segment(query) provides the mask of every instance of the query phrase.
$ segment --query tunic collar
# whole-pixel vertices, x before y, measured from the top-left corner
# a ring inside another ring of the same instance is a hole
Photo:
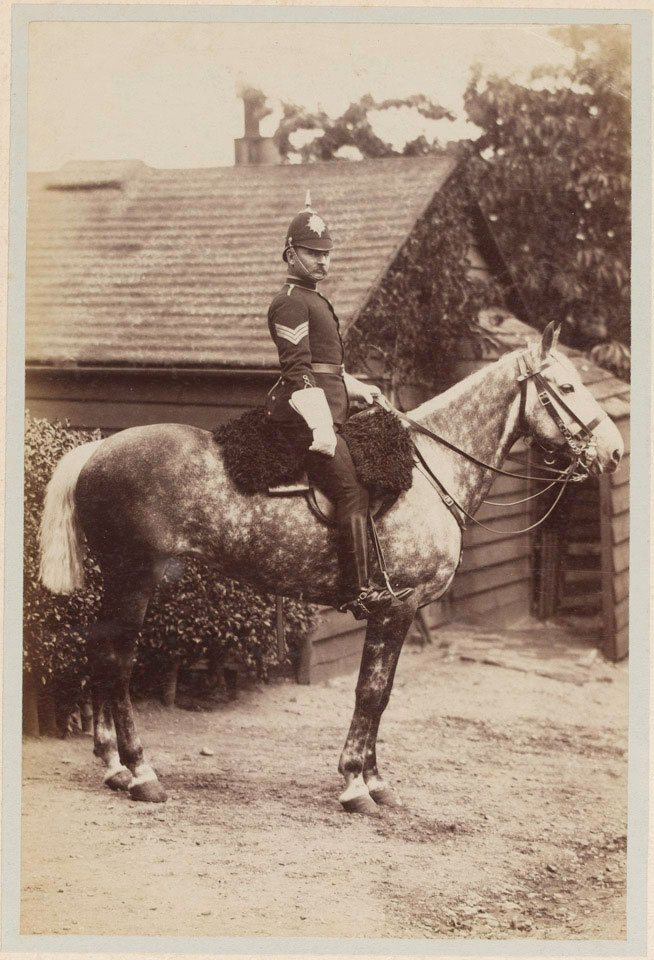
[[[311,290],[316,291],[316,282],[299,278],[292,276],[287,276],[286,281],[284,281],[288,284],[305,288]]]

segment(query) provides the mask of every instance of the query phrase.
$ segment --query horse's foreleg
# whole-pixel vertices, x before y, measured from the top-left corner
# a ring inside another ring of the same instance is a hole
[[[396,668],[403,643],[415,613],[416,605],[408,602],[377,620],[370,620],[368,624],[357,685],[354,714],[339,763],[339,772],[345,777],[345,788],[339,799],[347,811],[377,814],[376,802],[396,803],[392,793],[379,774],[376,761],[376,738],[381,716],[389,700]]]
[[[105,781],[110,787],[128,789],[132,799],[160,802],[167,799],[154,771],[144,758],[142,745],[136,729],[129,691],[137,635],[142,623],[152,591],[163,570],[163,564],[151,568],[105,573],[105,593],[100,618],[92,630],[92,687],[94,707],[94,752],[103,759],[106,768]]]
[[[375,803],[391,807],[401,807],[402,803],[397,795],[380,774],[377,766],[376,751],[377,734],[382,713],[388,701],[388,696],[375,721],[371,723],[364,753],[363,778],[371,797]],[[389,696],[392,683],[392,678],[389,687]]]

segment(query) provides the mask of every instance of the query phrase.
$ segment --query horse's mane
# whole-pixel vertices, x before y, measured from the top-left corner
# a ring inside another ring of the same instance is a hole
[[[540,364],[541,339],[530,339],[526,347],[519,348],[503,355],[494,362],[486,365],[470,374],[441,393],[424,402],[409,413],[412,418],[417,420],[447,410],[454,404],[461,399],[468,396],[499,370],[506,366],[513,365],[514,370],[518,356],[524,355],[531,365],[536,366]],[[554,348],[550,354],[556,361],[563,364],[574,375],[579,375],[570,359],[564,354]]]
[[[501,367],[508,365],[511,358],[516,358],[524,350],[516,350],[502,356],[494,363],[486,365],[470,374],[441,393],[427,400],[410,412],[410,416],[417,420],[445,410],[455,403],[475,390]]]

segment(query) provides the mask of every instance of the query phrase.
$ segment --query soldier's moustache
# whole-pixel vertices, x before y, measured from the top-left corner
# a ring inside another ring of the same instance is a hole
[[[306,277],[313,280],[314,278],[301,257],[298,250],[290,244],[288,250],[288,251],[291,256],[291,263],[299,267]],[[322,268],[323,276],[325,273],[324,267]]]

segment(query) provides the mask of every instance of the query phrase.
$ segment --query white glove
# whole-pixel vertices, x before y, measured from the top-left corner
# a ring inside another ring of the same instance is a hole
[[[315,387],[295,391],[291,396],[289,402],[291,406],[305,421],[313,433],[313,441],[309,449],[331,457],[334,456],[336,445],[336,437],[333,427],[333,418],[324,391],[320,388]]]
[[[309,448],[310,451],[314,451],[325,455],[329,457],[333,457],[335,453],[337,439],[333,428],[325,426],[317,428],[313,430],[313,441]]]
[[[349,374],[345,372],[344,379],[347,392],[349,398],[355,400],[361,400],[371,405],[377,398],[384,399],[379,387],[373,384],[366,384]]]

